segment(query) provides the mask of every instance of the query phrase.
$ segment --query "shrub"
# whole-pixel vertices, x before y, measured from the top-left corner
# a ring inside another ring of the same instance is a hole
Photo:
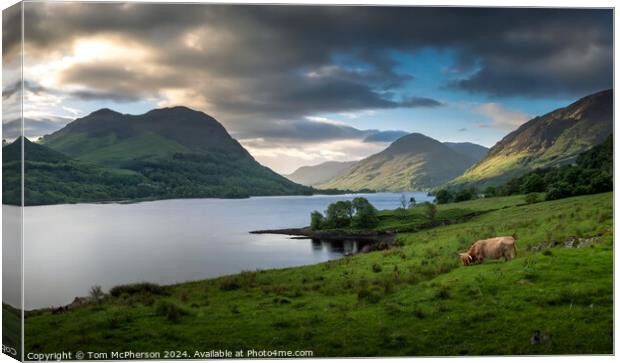
[[[375,262],[372,266],[372,271],[376,273],[378,273],[382,271],[382,268],[380,264],[376,263]]]
[[[422,205],[424,209],[424,213],[427,218],[431,221],[434,221],[437,213],[437,208],[435,204],[428,202],[424,202],[426,203],[422,203]]]
[[[546,200],[554,200],[568,197],[572,195],[572,191],[570,185],[566,182],[561,182],[555,183],[550,186],[546,195]]]
[[[525,196],[525,203],[528,204],[538,203],[540,201],[539,194],[537,193],[530,193]]]
[[[144,282],[142,283],[138,283],[123,285],[116,286],[110,289],[110,295],[114,297],[118,297],[124,294],[129,295],[141,294],[150,295],[150,294],[157,295],[169,295],[169,292],[163,287],[154,283],[150,283]]]
[[[435,294],[435,298],[443,300],[448,299],[450,296],[449,288],[446,286],[440,286],[438,290],[437,290]]]
[[[382,289],[378,286],[363,286],[358,292],[358,300],[361,301],[366,301],[372,303],[376,303],[380,301],[382,297]]]
[[[475,198],[476,195],[475,190],[471,189],[462,189],[455,194],[454,199],[455,202],[467,201]]]
[[[221,281],[220,285],[220,289],[224,291],[231,291],[236,290],[241,288],[241,286],[237,280],[238,279],[232,278],[225,278]]]
[[[490,186],[486,188],[483,193],[485,198],[494,197],[498,195],[498,193],[497,188],[493,186]]]
[[[444,189],[440,189],[435,193],[435,197],[438,204],[444,204],[452,202],[454,200],[454,196],[452,192],[450,190]]]
[[[247,289],[256,286],[256,279],[257,273],[253,271],[244,271],[237,275],[225,277],[221,279],[220,285],[220,289],[224,291],[231,291],[243,288]]]
[[[101,286],[97,285],[91,287],[89,294],[91,300],[98,303],[103,299],[104,295]]]
[[[187,311],[174,303],[166,300],[160,300],[157,304],[155,309],[157,315],[166,317],[167,320],[173,322],[177,322],[182,315],[187,315]]]

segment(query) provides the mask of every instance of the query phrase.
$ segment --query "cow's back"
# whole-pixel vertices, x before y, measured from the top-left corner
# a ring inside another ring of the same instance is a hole
[[[482,258],[491,258],[496,259],[504,256],[506,251],[514,248],[515,241],[513,237],[507,236],[502,237],[496,237],[484,240],[480,240],[474,243],[478,245],[481,252]]]

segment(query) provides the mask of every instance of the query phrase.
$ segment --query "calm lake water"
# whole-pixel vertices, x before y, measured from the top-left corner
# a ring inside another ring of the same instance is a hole
[[[358,195],[324,196],[258,197],[247,199],[190,199],[147,202],[132,204],[86,204],[25,207],[24,241],[25,309],[55,306],[70,303],[75,296],[86,296],[91,286],[100,285],[106,290],[115,285],[143,281],[168,284],[231,274],[243,271],[304,265],[339,258],[350,250],[351,246],[319,243],[306,239],[295,239],[282,235],[252,235],[247,232],[254,230],[305,226],[309,224],[309,213],[314,210],[324,211],[329,203],[339,200],[352,199]],[[401,193],[361,194],[379,209],[399,208]],[[412,195],[419,202],[432,199],[424,193],[404,193],[408,201]],[[18,208],[4,206],[5,213]]]

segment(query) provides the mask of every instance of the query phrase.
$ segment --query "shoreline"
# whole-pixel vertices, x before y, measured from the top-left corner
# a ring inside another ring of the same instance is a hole
[[[397,235],[393,232],[367,231],[353,232],[330,230],[320,231],[322,230],[313,230],[307,226],[302,228],[294,228],[274,229],[250,231],[249,234],[273,234],[286,235],[296,237],[303,237],[313,239],[330,241],[339,240],[354,240],[362,242],[379,242],[383,240],[392,239]]]
[[[137,204],[147,202],[152,202],[172,200],[200,200],[204,199],[221,200],[241,200],[255,198],[284,197],[306,197],[329,196],[341,196],[386,193],[398,193],[396,192],[360,191],[341,191],[341,193],[327,193],[323,190],[317,190],[317,193],[309,194],[256,195],[225,197],[182,197],[178,196],[172,197],[150,197],[130,199],[108,200],[71,202],[47,204],[27,204],[21,205],[2,202],[2,205],[14,207],[35,207],[90,204],[93,205],[106,205],[110,204],[125,205]],[[415,193],[419,192],[426,193],[423,191],[416,191],[414,192],[401,192],[404,193]]]

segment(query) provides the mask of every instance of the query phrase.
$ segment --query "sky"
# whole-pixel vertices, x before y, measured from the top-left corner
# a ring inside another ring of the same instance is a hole
[[[613,13],[607,9],[481,8],[297,6],[117,3],[31,3],[24,3],[24,102],[25,136],[34,139],[59,129],[69,122],[104,107],[128,114],[141,114],[155,108],[185,105],[215,117],[258,161],[280,173],[290,173],[298,167],[333,160],[357,160],[383,150],[393,140],[415,131],[442,141],[471,142],[490,147],[531,118],[569,104],[586,95],[612,87],[613,59]],[[3,11],[3,104],[15,104],[21,95],[19,82],[20,36],[20,15],[16,7]],[[14,138],[19,131],[18,109],[3,107],[3,138]]]

